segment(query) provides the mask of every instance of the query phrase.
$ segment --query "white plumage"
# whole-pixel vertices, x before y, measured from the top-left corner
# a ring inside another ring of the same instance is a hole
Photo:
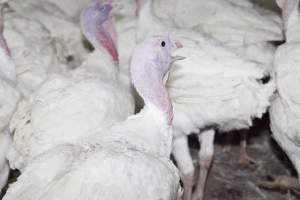
[[[45,29],[49,31],[50,35],[54,41],[53,42],[55,46],[56,54],[60,62],[67,65],[70,68],[74,68],[79,66],[85,58],[89,51],[84,44],[83,39],[78,21],[79,21],[79,16],[75,16],[72,18],[65,13],[65,10],[61,10],[59,6],[51,1],[39,1],[31,0],[27,1],[19,0],[10,0],[8,3],[11,8],[19,15],[28,19],[35,21],[37,21],[44,26]],[[81,4],[71,3],[75,7]],[[63,0],[58,2],[64,2]]]
[[[4,199],[21,199],[25,200],[34,199],[80,199],[127,200],[138,199],[151,200],[155,199],[170,200],[177,200],[180,196],[180,185],[177,170],[169,158],[171,150],[172,130],[170,125],[171,113],[169,109],[171,104],[163,84],[163,78],[170,65],[177,58],[170,55],[180,45],[167,37],[156,37],[146,41],[136,49],[132,59],[131,72],[134,84],[145,100],[146,106],[139,114],[132,116],[123,122],[118,123],[103,131],[98,132],[94,129],[95,134],[73,144],[65,143],[39,155],[26,167],[16,183],[10,186]],[[165,48],[161,47],[162,42],[166,43]]]
[[[75,21],[79,21],[79,16],[81,11],[90,4],[93,0],[65,0],[61,1],[53,0],[41,0],[43,1],[37,0],[29,0],[31,1],[35,1],[40,3],[43,4],[51,3],[55,5],[66,14],[67,17],[74,20]]]
[[[92,54],[84,42],[79,23],[79,12],[93,0],[10,0],[5,15],[5,37],[10,45],[11,54],[16,66],[9,57],[9,50],[0,34],[0,142],[0,189],[6,184],[9,172],[8,159],[12,168],[20,169],[22,173],[18,180],[10,186],[3,200],[33,200],[37,199],[54,200],[68,199],[107,200],[180,200],[182,192],[179,182],[179,173],[185,188],[183,200],[202,200],[207,176],[214,154],[213,144],[216,130],[223,132],[250,128],[253,118],[259,118],[266,112],[275,88],[274,73],[278,89],[271,106],[271,127],[276,140],[289,156],[296,168],[300,173],[300,155],[298,151],[300,140],[298,132],[298,101],[300,94],[295,87],[298,83],[298,42],[299,25],[298,0],[276,0],[283,9],[284,30],[287,42],[277,50],[273,68],[275,47],[269,42],[282,40],[281,19],[274,13],[255,6],[250,0],[163,0],[117,0],[107,3],[97,0],[81,14],[83,31],[86,38],[95,48]],[[200,172],[193,196],[192,191],[194,183],[194,168],[186,136],[196,132],[201,148],[199,154]],[[129,79],[129,61],[133,83],[145,102],[145,106],[140,113],[129,117],[134,111],[132,88]],[[110,13],[113,3],[116,20],[116,31],[111,23],[113,19]],[[169,158],[172,151],[180,174]],[[21,95],[18,90],[27,98],[19,103],[13,115]],[[264,84],[263,78],[271,74],[271,80]],[[181,56],[172,56],[174,50],[181,46],[185,47],[174,53]],[[130,57],[137,41],[140,43]],[[169,71],[170,63],[174,67]],[[168,36],[152,36],[159,34]]]
[[[272,63],[275,50],[275,47],[268,42],[273,41],[282,41],[283,38],[281,30],[281,20],[276,14],[261,8],[256,8],[254,4],[248,0],[244,1],[218,0],[212,0],[208,1],[204,0],[196,1],[191,0],[183,1],[179,0],[173,1],[167,0],[169,1],[153,1],[154,14],[165,19],[171,19],[175,24],[181,28],[190,28],[197,31],[204,32],[212,36],[218,40],[224,45],[230,48],[238,54],[244,57],[245,56],[252,60],[263,63],[267,69],[266,73],[272,73]]]
[[[9,172],[9,168],[7,160],[7,155],[10,151],[12,143],[10,134],[8,131],[8,125],[13,113],[15,110],[18,102],[21,96],[17,88],[16,71],[15,66],[12,60],[10,55],[10,51],[6,43],[5,37],[3,35],[3,25],[2,6],[1,4],[0,29],[0,190],[6,185],[8,177]]]
[[[155,0],[153,5],[155,14],[160,17],[167,19],[171,17],[178,26],[184,28],[191,28],[206,32],[217,38],[224,43],[234,43],[239,42],[248,44],[263,41],[273,41],[282,40],[281,25],[281,19],[274,13],[267,15],[260,14],[260,12],[253,8],[255,6],[249,1],[243,1],[221,0],[212,0],[208,1],[204,0],[195,1],[191,0],[184,1],[178,0],[174,2],[170,0],[166,1],[157,1]]]
[[[96,50],[88,56],[81,66],[71,71],[65,75],[53,74],[46,81],[31,97],[28,101],[24,101],[20,103],[18,109],[13,118],[10,127],[14,132],[14,143],[17,151],[26,163],[32,158],[39,154],[60,144],[68,142],[72,143],[82,138],[88,137],[96,131],[110,126],[113,122],[123,120],[134,111],[133,99],[130,90],[131,90],[127,73],[122,73],[118,66],[107,51],[98,40],[98,33],[91,32],[93,35],[89,35],[90,30],[86,30],[87,37],[91,42],[95,46]],[[16,167],[21,168],[18,157],[10,159],[16,162]],[[108,40],[106,44],[110,45],[114,48],[113,42]],[[87,27],[92,29],[97,21]],[[110,37],[108,34],[108,38],[103,38],[107,41]]]
[[[122,19],[117,21],[116,24],[116,30],[118,34],[118,48],[120,64],[122,67],[129,66],[129,62],[134,46],[135,48],[136,42],[135,34],[136,30],[136,19],[130,18],[124,18]],[[128,72],[128,67],[126,69]]]
[[[7,160],[8,159],[8,155],[11,150],[12,146],[12,141],[11,136],[8,130],[8,125],[11,118],[16,108],[18,102],[21,96],[19,92],[16,88],[16,84],[13,82],[11,82],[6,79],[2,77],[0,79],[0,108],[1,106],[0,113],[0,168],[0,189],[1,189],[6,185],[9,172],[9,168]],[[2,59],[9,59],[7,58],[3,58],[3,55],[1,51],[1,60],[2,61]],[[2,62],[0,67],[1,68],[3,68]]]
[[[177,170],[173,164],[168,158],[169,154],[165,152],[159,152],[160,144],[157,142],[162,142],[166,140],[164,134],[169,132],[169,138],[172,133],[167,129],[163,131],[157,128],[162,124],[157,123],[157,118],[151,114],[152,110],[150,109],[137,116],[132,117],[102,133],[96,133],[97,137],[88,138],[88,142],[81,142],[75,145],[67,144],[61,145],[39,156],[25,168],[22,174],[18,179],[9,189],[4,199],[9,200],[19,199],[26,200],[38,199],[41,198],[46,200],[63,199],[110,200],[127,200],[140,199],[151,200],[155,199],[174,200],[180,195],[179,180]],[[150,141],[154,141],[155,146],[150,146],[152,145]]]
[[[54,72],[61,73],[65,71],[65,66],[58,61],[55,50],[54,42],[50,35],[49,31],[41,24],[35,20],[31,20],[12,11],[9,10],[4,13],[5,21],[5,26],[4,35],[10,45],[11,54],[16,66],[16,70],[18,83],[18,89],[27,97],[41,85],[45,80],[50,72]]]
[[[199,154],[201,171],[197,187],[195,192],[194,199],[202,199],[204,186],[208,168],[209,168],[213,154],[213,148],[214,130],[219,129],[222,131],[226,131],[249,128],[252,124],[253,118],[260,118],[270,104],[270,98],[276,88],[272,80],[264,85],[261,80],[264,76],[266,69],[256,62],[252,62],[241,56],[236,54],[228,48],[224,47],[221,43],[204,34],[194,32],[181,29],[174,29],[171,22],[163,23],[164,21],[157,18],[152,12],[151,1],[148,1],[141,10],[138,25],[137,36],[139,40],[144,37],[148,37],[152,34],[159,32],[172,32],[182,43],[185,48],[178,50],[178,54],[186,57],[187,59],[177,62],[170,72],[167,85],[174,107],[174,148],[173,152],[179,168],[182,174],[182,178],[185,188],[185,195],[184,199],[191,199],[191,191],[193,183],[194,169],[191,157],[188,150],[186,135],[195,132],[200,132],[199,139],[202,147]]]
[[[300,94],[298,88],[300,77],[299,65],[300,65],[299,55],[300,51],[300,39],[299,35],[300,25],[299,27],[300,19],[298,8],[299,2],[298,0],[278,0],[277,3],[282,9],[286,39],[286,43],[282,45],[277,49],[274,64],[276,74],[277,92],[276,96],[272,102],[270,113],[271,130],[275,139],[287,154],[294,165],[299,175],[300,172],[300,157],[299,146],[300,142],[299,123],[300,118],[299,114],[300,110],[299,104],[300,100]]]
[[[181,50],[180,54],[189,58],[179,62],[170,73],[168,84],[169,91],[174,104],[174,127],[175,145],[177,137],[180,140],[186,140],[186,135],[195,132],[199,132],[199,128],[203,130],[214,128],[224,132],[228,131],[249,128],[252,124],[253,118],[260,118],[270,104],[269,100],[275,88],[272,82],[264,85],[260,80],[264,77],[264,71],[257,67],[257,63],[242,60],[238,56],[223,48],[212,43],[206,39],[201,43],[199,43],[200,48],[196,48],[192,50]],[[200,159],[201,172],[199,181],[206,178],[202,173],[209,168],[213,154],[213,139],[210,139],[214,133],[204,131],[199,139],[201,144]],[[193,164],[190,159],[188,163],[182,163],[179,167],[183,171],[184,175],[193,177]],[[180,154],[175,155],[178,150],[174,150],[174,155],[178,163],[185,162],[186,156],[191,156],[188,154],[184,155]],[[186,144],[176,145],[174,148],[184,149]],[[197,198],[202,199],[202,194],[196,192]],[[202,187],[196,191],[204,191]],[[210,141],[212,144],[205,144]],[[183,45],[186,45],[183,40]]]
[[[126,18],[135,18],[137,13],[137,4],[136,6],[137,0],[114,0],[113,3],[114,7],[114,11],[113,11],[115,16],[119,19]]]
[[[35,7],[40,9],[42,8],[53,7],[53,6],[57,8],[57,11],[53,10],[56,14],[59,10],[60,11],[64,13],[68,19],[73,19],[77,21],[79,21],[79,17],[80,13],[88,4],[92,2],[92,0],[64,0],[60,1],[54,0],[21,0],[23,1],[17,0],[3,0],[8,2],[9,4],[14,3],[18,3],[14,5],[18,6],[17,7],[21,6],[25,6],[32,5],[38,6],[39,7]]]

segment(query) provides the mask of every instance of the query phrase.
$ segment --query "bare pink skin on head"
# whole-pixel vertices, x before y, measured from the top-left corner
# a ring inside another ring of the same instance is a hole
[[[106,30],[108,32],[113,42],[116,49],[117,49],[117,33],[116,28],[114,24],[114,19],[112,13],[113,12],[109,12],[109,15],[108,20],[105,21],[102,25],[105,31]],[[110,0],[106,2],[108,3],[108,5],[112,6],[112,2],[114,1]],[[116,51],[115,57],[118,57],[118,53]]]
[[[163,80],[165,76],[169,70],[172,63],[177,60],[183,57],[172,57],[172,54],[175,49],[182,47],[181,43],[175,41],[171,39],[167,36],[156,36],[145,41],[136,47],[133,53],[131,63],[131,75],[132,81],[136,89],[141,96],[144,100],[147,106],[147,103],[151,103],[158,107],[162,112],[166,114],[168,126],[172,124],[173,116],[173,110],[171,101],[167,90],[164,84]]]
[[[138,72],[133,70],[132,69],[132,76],[133,82],[136,88],[139,93],[143,98],[146,104],[149,102],[153,104],[163,111],[165,114],[166,112],[167,120],[168,124],[171,125],[173,117],[173,109],[169,95],[166,88],[165,87],[163,81],[164,74],[159,68],[155,69],[154,63],[150,64],[145,63],[146,67],[141,66],[141,67]],[[131,63],[135,63],[134,61]]]
[[[116,46],[117,36],[111,13],[112,8],[111,1],[103,5],[100,1],[96,0],[86,9],[81,13],[81,24],[83,32],[86,37],[92,44],[95,48],[99,48],[104,47],[111,56],[114,61],[118,63],[118,54]]]
[[[113,16],[110,16],[108,20],[103,23],[103,25],[104,29],[108,32],[113,42],[115,47],[117,47],[117,34],[116,29],[114,25],[114,21]]]

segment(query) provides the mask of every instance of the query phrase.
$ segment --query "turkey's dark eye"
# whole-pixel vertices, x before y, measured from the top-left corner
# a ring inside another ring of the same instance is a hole
[[[162,47],[165,47],[165,41],[162,41],[161,44]]]

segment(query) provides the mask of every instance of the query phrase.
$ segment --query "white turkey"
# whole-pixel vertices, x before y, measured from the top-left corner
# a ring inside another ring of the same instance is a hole
[[[286,153],[294,165],[299,177],[300,169],[300,124],[299,126],[300,118],[300,95],[298,87],[300,79],[300,61],[299,57],[300,49],[300,17],[298,8],[299,4],[299,0],[277,0],[277,4],[282,10],[282,15],[284,23],[284,29],[286,40],[287,41],[277,49],[274,64],[276,74],[277,92],[276,96],[272,102],[270,110],[270,124],[273,135],[274,138]]]
[[[152,11],[152,1],[147,1],[139,13],[137,36],[138,41],[160,32],[170,32],[183,43],[184,48],[177,53],[188,58],[177,62],[170,72],[167,85],[174,107],[174,146],[173,153],[181,173],[185,191],[184,196],[184,200],[190,200],[193,186],[194,168],[187,144],[187,135],[194,133],[198,133],[199,142],[201,143],[201,149],[199,154],[200,164],[200,173],[193,199],[203,199],[203,192],[207,175],[213,156],[213,145],[215,130],[218,129],[223,132],[234,130],[250,128],[253,119],[262,117],[270,103],[270,98],[275,89],[274,83],[271,81],[266,84],[262,84],[266,68],[260,66],[259,63],[249,61],[244,57],[238,55],[226,48],[219,42],[204,34],[182,29],[176,29],[172,26],[172,22],[157,18]]]
[[[248,58],[266,64],[262,65],[267,68],[266,74],[268,73],[272,73],[272,64],[275,48],[269,41],[282,41],[281,22],[280,18],[273,12],[264,10],[263,14],[257,9],[253,3],[247,0],[243,1],[221,0],[201,0],[197,1],[189,0],[185,1],[177,0],[174,1],[170,0],[163,1],[153,0],[153,10],[156,15],[164,19],[171,19],[179,28],[188,28],[209,34],[237,53],[242,56],[247,56]],[[141,5],[144,0],[138,0],[138,8]]]
[[[145,101],[145,108],[139,113],[129,117],[123,122],[116,123],[111,127],[85,139],[72,144],[68,143],[60,145],[49,151],[45,152],[32,161],[24,170],[18,181],[12,184],[5,195],[4,200],[11,200],[20,199],[25,200],[42,199],[49,200],[64,199],[73,200],[77,199],[94,200],[152,200],[156,199],[167,200],[179,200],[181,193],[178,171],[169,158],[172,147],[172,105],[166,88],[164,84],[164,78],[171,64],[181,57],[172,57],[173,51],[182,45],[167,36],[157,36],[148,39],[135,48],[131,62],[131,75],[133,84]]]
[[[131,88],[128,75],[118,64],[118,53],[116,49],[114,25],[110,13],[112,8],[110,4],[101,5],[99,2],[95,2],[86,12],[88,16],[94,14],[94,18],[87,18],[84,12],[82,16],[82,25],[84,34],[95,48],[95,51],[88,56],[81,66],[71,71],[65,75],[55,74],[51,75],[39,89],[31,97],[28,101],[26,100],[20,103],[10,125],[11,130],[14,131],[14,145],[18,154],[12,155],[11,160],[15,167],[22,169],[22,161],[25,165],[35,156],[62,143],[69,142],[74,142],[91,135],[97,130],[103,129],[109,126],[114,122],[123,120],[128,116],[134,112],[134,102],[131,93]]]
[[[88,53],[89,53],[89,49],[86,47],[81,33],[79,21],[79,16],[71,18],[62,10],[55,4],[51,1],[19,0],[9,0],[8,4],[11,10],[12,10],[19,15],[25,18],[40,22],[50,33],[51,37],[54,39],[54,43],[56,48],[56,53],[59,59],[59,61],[65,64],[70,68],[75,68],[79,66],[85,58]],[[71,7],[76,3],[72,3]],[[56,1],[59,2],[65,2],[63,1]]]
[[[7,159],[7,155],[8,155],[11,149],[12,144],[12,140],[8,128],[9,122],[16,108],[18,102],[21,97],[20,93],[17,89],[17,82],[15,65],[11,57],[11,54],[6,42],[5,38],[3,35],[3,29],[4,23],[2,13],[2,3],[0,6],[1,11],[0,18],[0,190],[5,186],[8,178],[9,172],[9,167]]]
[[[153,0],[153,6],[154,14],[156,14],[162,18],[172,20],[173,24],[181,28],[189,28],[212,36],[221,42],[225,46],[233,51],[240,56],[261,63],[259,66],[263,68],[267,79],[273,76],[274,73],[273,66],[274,55],[276,47],[269,42],[280,41],[283,39],[281,28],[281,21],[277,14],[265,9],[259,7],[247,0],[238,1],[226,0],[219,0],[207,1],[203,0],[197,1],[157,1]],[[240,151],[240,156],[239,163],[246,165],[256,161],[248,156],[246,149],[246,138],[247,130],[241,130],[242,138],[241,136]],[[137,0],[137,10],[141,7],[146,0]]]
[[[58,61],[55,50],[54,42],[48,30],[41,24],[35,20],[27,18],[14,12],[15,11],[5,9],[4,15],[5,21],[5,26],[4,35],[10,46],[11,56],[15,63],[18,82],[18,89],[27,97],[41,85],[45,80],[50,72],[64,73],[66,67]]]
[[[265,15],[261,15],[257,10],[253,8],[255,6],[249,1],[247,1],[248,5],[245,7],[246,1],[242,1],[222,0],[209,0],[211,1],[203,0],[195,1],[191,0],[183,1],[179,0],[171,1],[173,0],[162,1],[154,0],[153,2],[154,12],[158,17],[166,19],[172,17],[173,21],[181,28],[190,28],[203,30],[217,38],[224,43],[234,43],[238,42],[247,44],[262,41],[273,41],[282,40],[282,35],[280,25],[280,18],[274,13],[267,16]]]

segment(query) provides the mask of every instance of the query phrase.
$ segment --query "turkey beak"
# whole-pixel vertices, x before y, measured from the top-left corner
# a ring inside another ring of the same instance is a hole
[[[178,56],[172,56],[171,60],[172,58],[172,63],[176,62],[174,61],[182,60],[186,59],[186,57],[177,55]]]

